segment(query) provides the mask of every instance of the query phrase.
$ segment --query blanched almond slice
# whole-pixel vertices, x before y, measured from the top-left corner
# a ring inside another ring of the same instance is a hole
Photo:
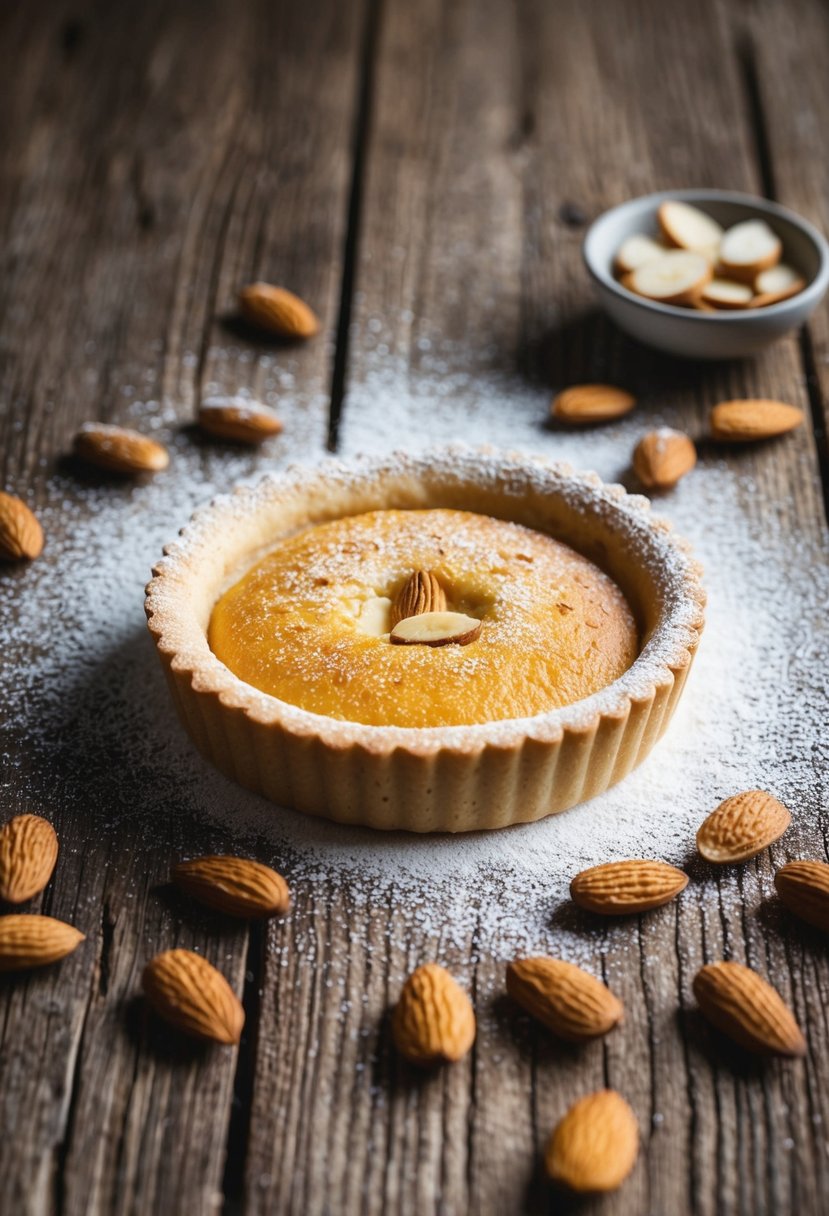
[[[677,201],[665,201],[659,208],[657,215],[661,230],[670,245],[679,248],[701,252],[710,257],[715,254],[723,235],[723,228],[708,215],[689,204]]]
[[[781,241],[763,220],[749,220],[736,225],[725,232],[720,245],[719,256],[720,265],[729,275],[752,283],[760,272],[775,265],[779,261],[782,251]]]
[[[713,274],[709,261],[700,253],[682,250],[669,250],[661,256],[632,272],[631,283],[633,291],[650,299],[668,304],[683,304],[691,302],[701,291]]]
[[[747,284],[732,280],[714,277],[703,289],[701,298],[705,302],[721,309],[744,309],[751,305],[754,293]]]
[[[805,288],[807,282],[791,267],[783,263],[760,272],[755,280],[754,287],[756,294],[752,303],[752,307],[762,307],[779,302],[797,294]]]
[[[461,613],[436,611],[424,613],[403,619],[395,625],[390,634],[390,642],[398,644],[422,644],[434,647],[450,644],[465,645],[475,640],[481,632],[481,621]]]
[[[625,274],[634,270],[666,252],[665,248],[650,237],[639,234],[634,234],[626,239],[619,248],[615,260],[615,266],[618,273]]]

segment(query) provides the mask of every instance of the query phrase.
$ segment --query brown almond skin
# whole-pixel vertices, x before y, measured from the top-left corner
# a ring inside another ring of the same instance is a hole
[[[283,338],[308,340],[319,332],[320,322],[309,306],[295,294],[283,288],[262,282],[255,282],[242,289],[239,296],[239,306],[242,317],[251,325],[262,330]]]
[[[396,596],[391,613],[390,625],[392,629],[402,620],[412,616],[434,611],[445,612],[447,605],[445,593],[438,579],[431,571],[417,570],[411,574]]]
[[[702,1012],[712,1025],[745,1049],[755,1054],[797,1057],[805,1055],[806,1042],[792,1013],[775,989],[757,973],[739,963],[722,961],[704,966],[693,979],[693,991]]]
[[[235,443],[259,445],[269,438],[282,432],[284,428],[282,422],[273,412],[262,405],[228,402],[224,404],[205,404],[199,410],[198,423],[201,430],[216,438]]]
[[[687,886],[689,876],[666,862],[647,860],[631,860],[607,863],[587,869],[576,876],[570,884],[571,897],[576,904],[587,910],[605,915],[626,915],[644,912],[661,906],[671,901]]]
[[[715,864],[731,864],[743,862],[757,855],[784,834],[791,822],[791,815],[787,808],[769,793],[761,790],[748,790],[727,798],[705,819],[696,836],[697,848],[702,857]]]
[[[777,871],[774,882],[780,899],[789,910],[801,919],[824,932],[829,934],[829,865],[820,861],[803,860],[790,862]]]
[[[772,400],[761,399],[732,400],[719,404],[712,409],[710,417],[710,430],[713,438],[724,442],[751,442],[779,436],[800,426],[804,420],[803,410],[788,404]]]
[[[644,486],[650,489],[669,489],[676,485],[680,479],[695,467],[697,460],[696,449],[691,439],[684,433],[666,428],[649,432],[640,440],[635,449],[632,462],[634,471]]]
[[[244,918],[269,917],[287,912],[290,906],[290,891],[284,878],[273,869],[257,861],[230,856],[206,856],[179,863],[172,868],[171,880],[188,895],[211,908],[231,916]]]
[[[48,916],[16,913],[0,917],[0,972],[7,972],[32,969],[58,961],[74,951],[85,938],[84,934],[72,926]]]
[[[157,955],[146,965],[142,978],[142,986],[148,1002],[158,1015],[183,1032],[201,1040],[229,1045],[239,1043],[245,1018],[243,1007],[223,975],[200,955],[186,949],[173,949]]]
[[[639,1131],[635,1115],[626,1101],[615,1090],[605,1089],[585,1096],[571,1106],[554,1130],[545,1154],[545,1168],[550,1179],[557,1185],[576,1193],[603,1193],[616,1190],[629,1175],[635,1164],[639,1147]]]
[[[456,1062],[466,1055],[474,1042],[476,1031],[475,1015],[467,994],[444,968],[432,963],[418,967],[406,981],[392,1016],[392,1036],[398,1051],[411,1063],[420,1067],[430,1067],[442,1062]]]
[[[9,903],[18,904],[27,901],[44,889],[52,875],[58,856],[58,840],[52,825],[42,817],[30,813],[14,817],[0,829],[0,898]]]
[[[624,1012],[622,1004],[601,980],[571,963],[550,957],[534,957],[508,963],[506,970],[506,985],[508,993],[523,1009],[545,1025],[555,1036],[570,1042],[581,1042],[604,1035],[622,1020]]]
[[[0,558],[8,561],[31,560],[39,556],[43,549],[44,541],[42,527],[31,509],[19,498],[0,491]]]
[[[169,453],[163,445],[147,436],[130,429],[108,424],[85,424],[76,435],[74,441],[74,452],[81,460],[107,471],[125,475],[152,473],[165,469],[169,463]]]
[[[636,399],[628,392],[615,386],[599,384],[583,384],[569,387],[558,394],[554,399],[551,406],[552,417],[557,420],[575,424],[588,424],[612,420],[624,416],[636,406]]]

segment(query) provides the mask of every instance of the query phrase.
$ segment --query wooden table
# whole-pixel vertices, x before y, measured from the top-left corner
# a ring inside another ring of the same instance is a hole
[[[33,907],[78,924],[88,940],[61,965],[2,984],[0,1206],[5,1213],[250,1213],[515,1213],[565,1210],[545,1187],[538,1160],[552,1124],[572,1098],[607,1081],[627,1093],[644,1128],[641,1161],[623,1190],[579,1211],[654,1216],[720,1213],[817,1215],[829,1211],[829,956],[818,936],[756,915],[775,860],[828,853],[824,739],[805,740],[814,769],[784,849],[751,863],[738,901],[729,882],[711,911],[693,903],[615,928],[608,951],[643,959],[626,983],[627,1027],[584,1054],[566,1051],[498,1006],[503,964],[469,942],[438,945],[406,903],[361,901],[355,877],[298,882],[290,919],[232,927],[173,898],[164,884],[172,858],[241,847],[231,824],[202,814],[199,790],[226,788],[192,753],[172,717],[141,618],[141,585],[152,561],[192,508],[233,479],[302,458],[456,437],[589,457],[589,448],[544,426],[551,389],[595,378],[630,385],[662,419],[700,435],[711,402],[734,395],[780,396],[806,408],[811,424],[784,441],[740,454],[703,452],[703,461],[733,467],[741,517],[820,546],[829,486],[827,313],[750,365],[678,366],[628,342],[594,311],[578,251],[586,222],[611,204],[658,187],[709,185],[769,194],[829,229],[828,9],[818,0],[608,4],[606,0],[338,0],[114,4],[47,0],[2,11],[2,392],[2,481],[40,511],[49,542],[41,560],[2,572],[4,686],[1,816],[34,809],[54,821],[63,846],[55,879]],[[734,1060],[694,1026],[688,964],[726,951],[755,965],[791,1000],[811,1045],[805,1062],[760,1066]],[[391,1052],[386,1011],[411,965],[438,952],[477,1000],[480,1037],[468,1061],[416,1083]],[[137,1000],[141,967],[153,952],[177,944],[201,950],[243,995],[248,1024],[240,1049],[196,1050],[168,1037]],[[171,472],[144,487],[96,479],[63,459],[78,424],[96,418],[154,427],[174,450]],[[324,317],[324,336],[302,348],[275,348],[236,331],[231,315],[238,285],[259,276],[295,287]],[[251,456],[201,441],[186,428],[203,394],[244,390],[275,399],[286,433]],[[618,461],[602,475],[623,475],[642,416],[617,424]],[[292,877],[299,861],[261,835],[253,847]],[[116,593],[107,583],[122,520],[131,524]],[[103,645],[90,651],[88,622],[98,613]],[[76,668],[55,664],[77,633]],[[693,480],[681,500],[693,517]]]

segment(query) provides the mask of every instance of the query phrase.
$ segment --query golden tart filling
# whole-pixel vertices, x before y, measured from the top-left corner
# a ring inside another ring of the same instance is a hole
[[[412,727],[460,726],[532,716],[576,702],[611,684],[632,665],[639,651],[634,616],[621,590],[609,576],[569,546],[525,526],[467,511],[437,508],[425,510],[377,510],[312,526],[282,541],[220,597],[212,612],[207,636],[211,650],[240,680],[291,705],[332,718],[370,725]],[[425,587],[441,600],[436,606],[469,621],[448,644],[391,644],[408,638],[394,630],[415,572],[425,572]]]

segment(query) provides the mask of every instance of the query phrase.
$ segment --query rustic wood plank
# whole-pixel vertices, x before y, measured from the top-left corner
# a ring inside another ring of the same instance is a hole
[[[170,860],[185,854],[238,849],[238,835],[204,823],[198,807],[214,795],[217,779],[193,758],[170,711],[142,621],[141,588],[162,546],[198,502],[255,470],[323,452],[351,164],[351,131],[361,32],[361,6],[189,5],[102,6],[54,3],[4,10],[2,105],[8,120],[0,158],[0,222],[4,250],[0,444],[3,484],[38,505],[47,535],[47,551],[31,568],[4,571],[0,588],[4,638],[3,815],[34,809],[54,820],[62,842],[58,871],[39,906],[84,928],[88,939],[72,959],[39,975],[3,981],[0,1207],[20,1213],[215,1212],[222,1206],[222,1179],[237,1052],[193,1050],[146,1019],[137,996],[141,968],[154,951],[179,944],[204,952],[242,993],[249,934],[172,899],[164,887]],[[172,446],[172,470],[151,485],[128,486],[84,473],[60,459],[76,426],[93,417],[151,428]],[[303,348],[276,346],[237,329],[229,316],[239,284],[256,276],[288,283],[312,301],[324,320],[325,336]],[[202,394],[240,391],[274,402],[286,433],[257,454],[199,440],[186,427]],[[176,776],[157,759],[183,746]]]

